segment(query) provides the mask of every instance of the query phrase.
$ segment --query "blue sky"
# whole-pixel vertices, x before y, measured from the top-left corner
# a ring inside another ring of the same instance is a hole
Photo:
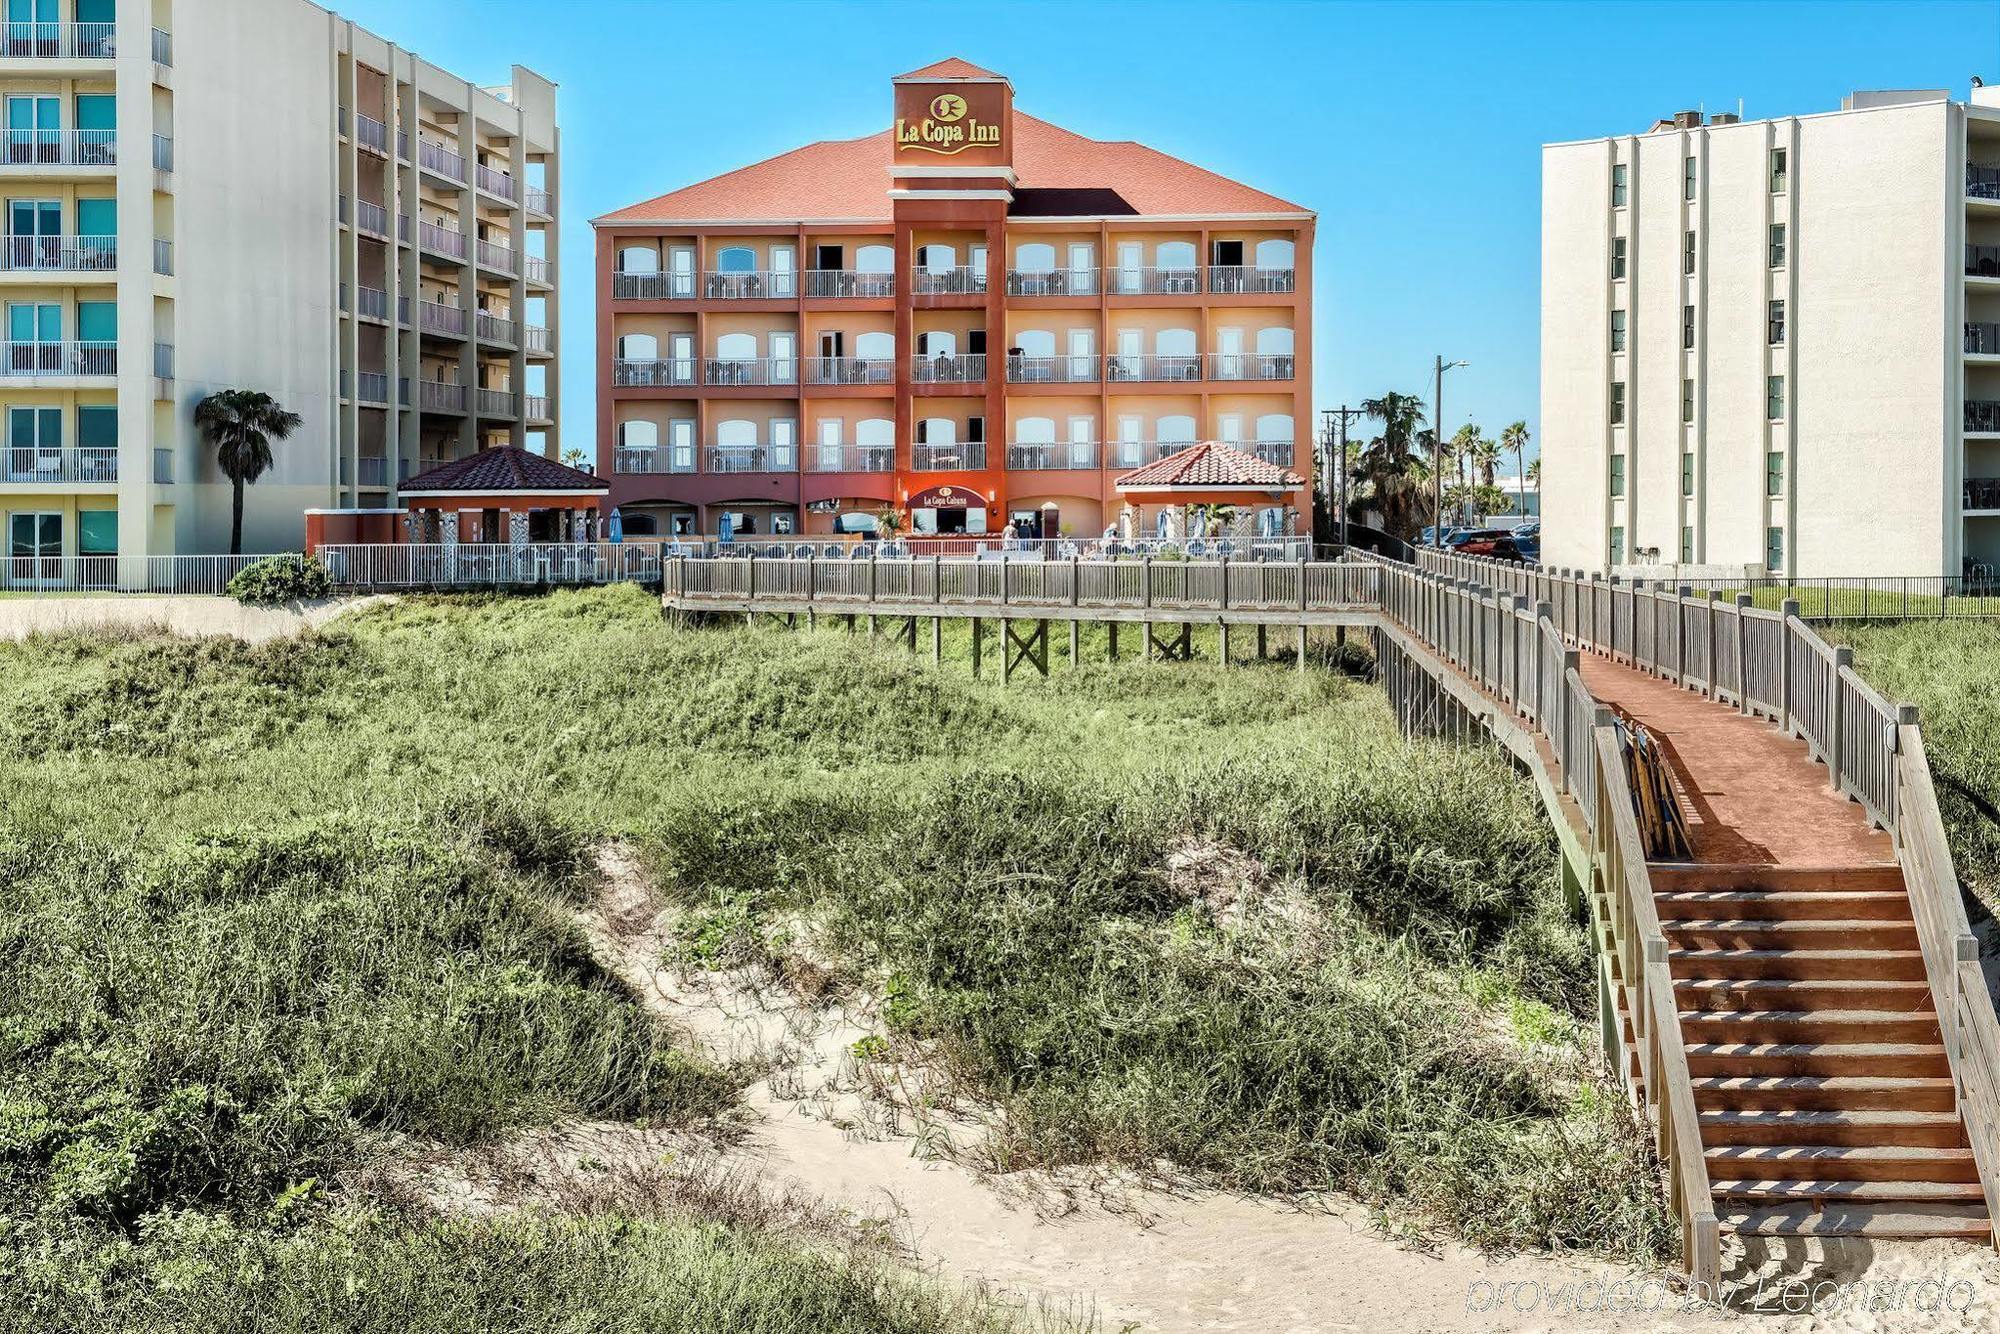
[[[1322,408],[1396,389],[1428,396],[1432,353],[1471,362],[1446,379],[1446,426],[1476,420],[1492,434],[1517,417],[1537,424],[1540,144],[1638,130],[1679,108],[1743,109],[1747,118],[1830,110],[1853,88],[1944,87],[1962,99],[1973,74],[2000,81],[2000,0],[1876,3],[1241,3],[1041,3],[705,3],[671,0],[334,0],[338,11],[449,70],[483,82],[501,82],[516,61],[557,81],[564,142],[563,436],[571,447],[593,441],[591,217],[810,141],[871,134],[888,124],[890,77],[953,54],[1010,76],[1020,108],[1092,137],[1139,140],[1317,210],[1316,404]]]

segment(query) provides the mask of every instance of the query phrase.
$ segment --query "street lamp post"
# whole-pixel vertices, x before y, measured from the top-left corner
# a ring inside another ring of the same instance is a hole
[[[1465,367],[1470,363],[1459,359],[1448,363],[1439,355],[1434,358],[1433,442],[1433,506],[1432,547],[1442,547],[1442,425],[1443,419],[1441,399],[1443,373],[1449,369]]]

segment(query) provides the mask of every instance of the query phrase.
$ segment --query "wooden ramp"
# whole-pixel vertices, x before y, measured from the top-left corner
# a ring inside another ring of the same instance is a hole
[[[1720,1228],[1746,1235],[1991,1238],[1991,1222],[1956,1096],[1909,898],[1891,838],[1871,825],[1861,805],[1833,793],[1806,745],[1769,724],[1660,678],[1587,653],[1578,666],[1593,696],[1636,717],[1663,741],[1692,837],[1693,861],[1649,865],[1698,1115],[1702,1148]]]

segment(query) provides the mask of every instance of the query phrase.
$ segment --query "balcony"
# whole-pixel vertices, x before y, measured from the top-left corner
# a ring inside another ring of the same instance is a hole
[[[2000,513],[2000,478],[1966,478],[1963,484],[1963,507],[1965,511],[1985,514]]]
[[[712,386],[755,386],[796,384],[797,359],[789,357],[775,358],[709,358],[703,362],[703,383]]]
[[[463,231],[428,222],[421,222],[418,229],[419,244],[422,249],[461,262],[465,259],[467,252],[467,237]]]
[[[614,272],[612,297],[616,300],[693,300],[696,294],[696,281],[691,273],[634,273]]]
[[[536,395],[526,395],[524,399],[524,418],[531,422],[548,422],[553,420],[551,413],[550,401],[546,396]]]
[[[895,450],[893,446],[871,446],[823,444],[808,446],[803,453],[804,471],[815,473],[891,473],[895,467]]]
[[[697,363],[692,357],[675,359],[617,360],[613,362],[613,382],[615,387],[653,388],[694,386],[697,382]]]
[[[1098,376],[1098,358],[1094,355],[1083,355],[1027,357],[1009,355],[1006,362],[1006,378],[1010,384],[1059,384],[1096,383]]]
[[[1218,353],[1210,355],[1208,363],[1208,379],[1216,381],[1289,381],[1294,378],[1295,360],[1293,354],[1264,354]]]
[[[442,337],[463,338],[467,331],[467,312],[459,307],[442,303],[426,301],[419,303],[418,312],[419,328],[422,333]]]
[[[956,355],[916,356],[911,360],[911,380],[919,384],[960,384],[983,383],[986,378],[986,353]]]
[[[1981,355],[2000,355],[2000,322],[1977,322],[1969,321],[1964,323],[1964,350],[1966,354]]]
[[[528,255],[523,257],[523,276],[527,282],[544,286],[552,286],[553,265],[550,260],[544,257]]]
[[[518,200],[518,186],[512,174],[481,164],[476,167],[475,175],[477,187],[481,190],[511,202]]]
[[[0,378],[77,377],[114,377],[117,371],[118,347],[117,342],[0,342]]]
[[[515,344],[518,339],[518,324],[511,320],[482,311],[476,313],[475,325],[478,338],[484,342]]]
[[[614,472],[623,475],[648,475],[689,474],[695,472],[695,454],[692,446],[677,446],[663,449],[657,446],[621,446],[614,449]]]
[[[417,163],[420,168],[447,179],[461,184],[467,182],[466,161],[462,156],[441,144],[419,138]]]
[[[1294,441],[1287,439],[1260,439],[1252,441],[1227,442],[1233,447],[1258,459],[1263,462],[1282,467],[1293,467],[1295,460],[1296,445]]]
[[[29,236],[9,236],[0,247],[0,270],[11,272],[81,272],[100,273],[116,270],[116,236],[78,237]]]
[[[109,60],[115,57],[115,23],[8,22],[0,25],[0,59],[66,59]]]
[[[553,348],[551,332],[546,326],[528,325],[525,330],[525,351],[531,355],[547,356],[552,354]]]
[[[1208,270],[1208,291],[1213,294],[1288,294],[1296,291],[1296,269],[1270,269],[1247,266],[1210,266]]]
[[[1158,440],[1121,440],[1105,444],[1106,467],[1123,471],[1149,464],[1191,447],[1197,442],[1193,440],[1162,441]]]
[[[1093,268],[1073,268],[1066,270],[1031,271],[1009,270],[1007,277],[1007,292],[1009,296],[1022,297],[1094,296],[1098,292],[1097,270]]]
[[[479,416],[502,417],[515,417],[519,415],[520,407],[519,396],[511,390],[505,389],[479,388],[475,397]]]
[[[389,311],[388,293],[381,289],[361,285],[357,289],[357,316],[387,322]]]
[[[1097,468],[1098,448],[1094,442],[1076,441],[1061,443],[1017,443],[1008,445],[1006,467],[1010,470],[1093,470]]]
[[[794,299],[798,294],[797,274],[791,271],[747,271],[743,272],[710,272],[703,275],[703,293],[706,298],[719,300]]]
[[[356,399],[358,403],[374,406],[386,406],[389,402],[389,376],[384,372],[361,372],[356,375]]]
[[[553,216],[553,204],[552,195],[546,190],[529,187],[524,190],[524,202],[528,210],[546,216]]]
[[[480,239],[477,243],[477,257],[479,265],[510,276],[516,275],[519,271],[515,253],[511,247]]]
[[[1967,244],[1965,248],[1965,273],[1969,276],[1992,278],[2000,277],[2000,245],[1979,245]]]
[[[948,295],[983,294],[986,290],[986,273],[984,268],[961,267],[919,269],[913,275],[912,291],[917,295]]]
[[[911,446],[912,469],[919,471],[940,471],[983,470],[986,466],[986,447],[983,441],[946,443],[916,443]]]
[[[4,480],[9,483],[105,483],[118,481],[118,450],[114,447],[92,447],[88,448],[10,448],[0,451],[0,464],[5,470]]]
[[[4,155],[0,155],[0,167],[50,167],[55,166],[114,167],[117,159],[115,130],[8,129],[0,139],[4,146]]]
[[[363,199],[350,200],[343,196],[342,201],[343,217],[348,216],[351,203],[351,219],[356,231],[384,240],[389,238],[389,220],[386,208],[379,203]]]
[[[868,272],[849,270],[809,270],[805,272],[806,295],[811,298],[829,299],[850,298],[885,298],[894,296],[894,277],[892,273]]]
[[[1112,295],[1199,295],[1202,290],[1202,272],[1197,268],[1120,267],[1105,270],[1106,290]]]
[[[1967,433],[2000,433],[2000,400],[1968,400],[1964,406],[1965,424],[1964,428]]]
[[[1104,372],[1107,382],[1199,382],[1202,378],[1202,358],[1198,355],[1129,355],[1115,354],[1106,358]]]
[[[888,358],[816,357],[805,359],[806,383],[821,385],[893,385],[895,376],[895,362]]]
[[[465,385],[424,380],[419,382],[419,405],[423,411],[463,415],[467,409],[467,393]]]
[[[2000,165],[1967,164],[1966,192],[1969,197],[1991,200],[2000,200]]]
[[[789,444],[762,445],[710,446],[703,451],[703,471],[709,473],[750,473],[793,472],[798,470],[798,456],[796,447]]]
[[[364,149],[386,158],[389,154],[389,143],[388,128],[384,122],[357,112],[354,118],[354,137],[357,147]]]

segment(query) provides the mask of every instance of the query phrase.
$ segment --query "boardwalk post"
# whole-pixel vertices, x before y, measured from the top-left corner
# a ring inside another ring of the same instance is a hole
[[[1072,607],[1080,606],[1080,558],[1073,554],[1070,558],[1070,595],[1069,602]],[[1070,625],[1075,626],[1076,622],[1072,620]],[[1074,628],[1071,635],[1074,642]],[[1074,660],[1074,651],[1071,656]]]
[[[1747,656],[1748,642],[1746,609],[1751,606],[1752,596],[1747,592],[1739,592],[1736,596],[1736,630],[1739,706],[1739,711],[1748,716],[1752,711],[1749,688],[1749,666]]]
[[[1143,554],[1141,562],[1142,607],[1151,608],[1153,599],[1152,592],[1152,568],[1150,554]]]
[[[1268,657],[1267,638],[1267,627],[1260,622],[1255,628],[1256,657],[1261,661]]]
[[[943,649],[942,638],[942,627],[943,617],[932,617],[932,631],[931,640],[934,665],[942,666]]]
[[[1119,622],[1115,620],[1107,621],[1108,639],[1108,660],[1113,663],[1117,662],[1119,649]]]
[[[1073,670],[1080,665],[1080,650],[1079,646],[1080,628],[1080,622],[1073,616],[1068,622],[1068,640],[1070,665]]]
[[[1780,642],[1781,647],[1780,670],[1780,717],[1781,731],[1788,736],[1793,731],[1793,681],[1792,677],[1793,645],[1792,622],[1798,617],[1799,605],[1798,600],[1787,598],[1781,602],[1782,624]]]
[[[975,680],[980,676],[982,661],[982,621],[974,616],[970,619],[971,639],[971,672]]]
[[[1000,646],[1002,650],[1002,685],[1010,683],[1015,649],[1015,637],[1014,624],[1011,618],[1001,617],[1002,634]],[[1007,564],[1003,557],[1002,563],[1002,587],[1004,600],[1006,585],[1005,569]]]
[[[1845,691],[1843,673],[1852,667],[1853,653],[1850,647],[1840,646],[1834,649],[1833,664],[1834,668],[1828,702],[1829,753],[1827,758],[1830,774],[1830,787],[1836,795],[1843,791],[1843,774],[1848,741],[1842,704]]]
[[[1229,621],[1225,617],[1218,620],[1219,638],[1219,666],[1225,669],[1230,666]]]
[[[1297,629],[1297,670],[1302,674],[1307,671],[1308,625],[1302,620]]]

